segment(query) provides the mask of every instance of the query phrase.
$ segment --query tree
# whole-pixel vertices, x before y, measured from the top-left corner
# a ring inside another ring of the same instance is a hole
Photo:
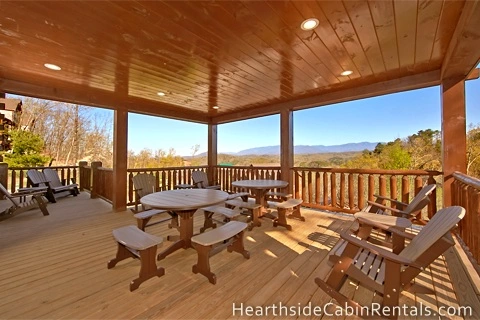
[[[45,165],[50,159],[42,154],[44,143],[40,136],[29,131],[15,130],[11,131],[12,147],[11,152],[4,153],[4,161],[11,167],[28,167]]]
[[[474,126],[473,124],[470,124],[469,129],[467,133],[467,174],[476,177],[480,177],[480,129],[479,125]]]
[[[440,131],[428,129],[426,130],[421,130],[406,138],[406,149],[411,157],[411,169],[434,170],[441,170],[442,167],[441,162],[441,140]]]

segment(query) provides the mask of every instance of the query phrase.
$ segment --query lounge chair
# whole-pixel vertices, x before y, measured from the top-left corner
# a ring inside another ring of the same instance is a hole
[[[167,221],[171,221],[168,226],[170,228],[178,228],[179,225],[178,220],[178,215],[173,212],[165,210],[156,210],[144,205],[139,202],[141,198],[147,195],[155,192],[160,191],[157,187],[155,177],[151,174],[141,173],[134,176],[132,180],[136,197],[135,206],[134,212],[137,219],[141,222],[139,225],[140,229],[145,230],[145,227],[153,225],[159,223]],[[164,220],[149,224],[148,223],[152,217],[163,213],[168,213],[171,217],[171,219]],[[138,210],[139,203],[141,205],[142,210]]]
[[[77,196],[79,193],[77,184],[64,185],[61,183],[57,173],[51,169],[45,169],[46,172],[41,172],[35,169],[31,169],[27,171],[27,177],[31,185],[35,187],[42,186],[48,187],[47,191],[45,196],[50,202],[55,203],[58,196],[63,196],[70,195]]]
[[[0,221],[10,218],[20,213],[33,209],[40,209],[44,216],[50,215],[47,208],[46,204],[43,200],[44,190],[36,191],[30,191],[20,192],[12,194],[0,183],[0,191],[13,205],[4,211],[0,213]],[[26,200],[27,196],[31,196],[31,200]],[[19,201],[20,198],[23,201]]]
[[[417,235],[406,233],[387,226],[375,225],[393,233],[393,237],[397,237],[403,240],[403,245],[390,250],[377,246],[348,233],[341,233],[341,238],[348,242],[341,256],[332,268],[332,271],[326,281],[315,277],[315,281],[319,287],[333,298],[342,306],[348,306],[358,310],[366,310],[361,305],[342,294],[340,290],[348,277],[357,281],[365,287],[378,293],[383,296],[383,306],[392,310],[393,306],[398,306],[400,294],[403,290],[415,291],[425,293],[434,293],[430,290],[418,284],[413,285],[412,281],[423,269],[427,267],[450,247],[455,244],[449,231],[465,216],[465,209],[457,205],[439,210]],[[409,244],[405,244],[406,239],[410,240]],[[393,314],[393,318],[397,318],[398,314]]]
[[[368,201],[368,206],[361,211],[380,214],[389,214],[410,219],[410,220],[415,221],[421,222],[423,224],[427,223],[420,218],[421,211],[429,202],[429,196],[437,186],[435,184],[431,184],[423,187],[415,196],[409,204],[405,203],[389,198],[377,195],[376,196],[376,202]],[[390,201],[391,204],[395,204],[395,208],[384,205],[385,201]]]
[[[193,171],[192,174],[193,184],[194,184],[196,188],[213,189],[220,190],[222,186],[218,185],[215,185],[211,184],[208,180],[207,174],[205,172],[196,170],[198,171]]]

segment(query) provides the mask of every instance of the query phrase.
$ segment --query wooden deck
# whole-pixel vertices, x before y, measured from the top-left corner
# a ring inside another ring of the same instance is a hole
[[[314,283],[315,276],[325,278],[330,268],[327,263],[328,250],[338,241],[338,232],[351,226],[353,221],[350,216],[303,209],[307,222],[292,221],[294,231],[289,232],[282,228],[273,228],[271,221],[265,220],[261,227],[247,233],[245,245],[252,255],[248,261],[236,253],[222,252],[211,259],[212,270],[217,276],[217,284],[212,286],[203,275],[191,273],[191,267],[197,261],[194,249],[180,250],[157,264],[166,268],[165,276],[148,280],[133,292],[129,292],[129,282],[138,275],[139,261],[131,259],[120,262],[115,268],[107,270],[107,261],[115,256],[116,246],[111,234],[112,229],[136,223],[130,212],[112,213],[110,205],[99,199],[90,199],[86,192],[77,197],[68,197],[49,205],[50,216],[43,217],[39,211],[29,211],[0,223],[0,319],[107,319],[151,318],[174,319],[215,319],[238,318],[240,313],[232,314],[233,304],[248,306],[268,306],[281,303],[290,306],[322,306],[331,300]],[[401,304],[427,306],[436,310],[441,306],[472,306],[474,313],[472,319],[480,319],[480,306],[477,287],[468,278],[455,249],[451,249],[418,277],[418,281],[435,289],[436,295],[404,293]],[[343,291],[365,305],[379,300],[377,296],[366,289],[347,282]],[[151,233],[165,237],[177,232],[166,228],[166,224],[159,224],[146,229]],[[203,215],[196,214],[196,231],[202,222]],[[271,311],[261,319],[275,318]],[[292,319],[298,317],[277,316]],[[330,307],[331,313],[337,309]]]

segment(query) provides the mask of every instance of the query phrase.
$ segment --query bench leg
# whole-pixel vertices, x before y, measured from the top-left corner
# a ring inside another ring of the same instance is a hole
[[[200,233],[201,233],[205,232],[206,229],[211,228],[216,228],[217,226],[213,221],[212,217],[214,213],[213,212],[205,211],[204,212],[204,224],[202,228],[200,228]]]
[[[304,222],[305,220],[305,219],[301,214],[300,210],[301,206],[300,205],[293,208],[293,212],[289,215],[288,214],[288,218],[294,218],[300,220]]]
[[[250,231],[256,226],[260,227],[261,225],[260,216],[261,212],[261,208],[256,208],[251,210],[252,214],[252,220],[248,228],[249,232]]]
[[[117,250],[116,257],[108,262],[107,267],[109,269],[113,268],[118,262],[124,260],[128,258],[137,258],[133,253],[128,250],[125,246],[119,243],[117,243]]]
[[[137,219],[137,226],[140,230],[145,231],[145,229],[147,225],[151,218],[152,217],[148,217],[148,218],[141,219]]]
[[[278,217],[274,219],[273,224],[274,227],[281,226],[285,227],[286,229],[290,231],[292,230],[292,226],[287,223],[286,216],[286,209],[282,208],[278,208],[277,213],[278,211]]]
[[[164,267],[157,268],[156,263],[156,256],[157,246],[155,245],[139,252],[141,262],[141,266],[139,274],[139,277],[131,281],[130,286],[130,291],[136,290],[140,285],[140,284],[149,279],[156,276],[159,277],[163,276],[165,273]]]
[[[197,253],[198,259],[196,264],[192,266],[192,272],[196,274],[200,273],[209,279],[209,283],[216,284],[216,275],[210,271],[209,259],[210,253],[212,246],[203,246],[196,243],[192,243],[193,247],[196,249]]]
[[[250,254],[244,247],[244,231],[242,231],[234,237],[234,240],[232,244],[227,247],[227,251],[230,252],[234,251],[239,253],[243,255],[245,259],[249,259],[250,258]]]

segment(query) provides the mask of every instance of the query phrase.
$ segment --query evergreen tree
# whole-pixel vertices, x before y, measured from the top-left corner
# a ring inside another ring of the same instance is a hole
[[[4,161],[11,167],[22,167],[41,166],[46,164],[50,159],[42,154],[44,143],[40,136],[28,131],[16,130],[11,132],[12,146],[12,151],[3,153]]]

